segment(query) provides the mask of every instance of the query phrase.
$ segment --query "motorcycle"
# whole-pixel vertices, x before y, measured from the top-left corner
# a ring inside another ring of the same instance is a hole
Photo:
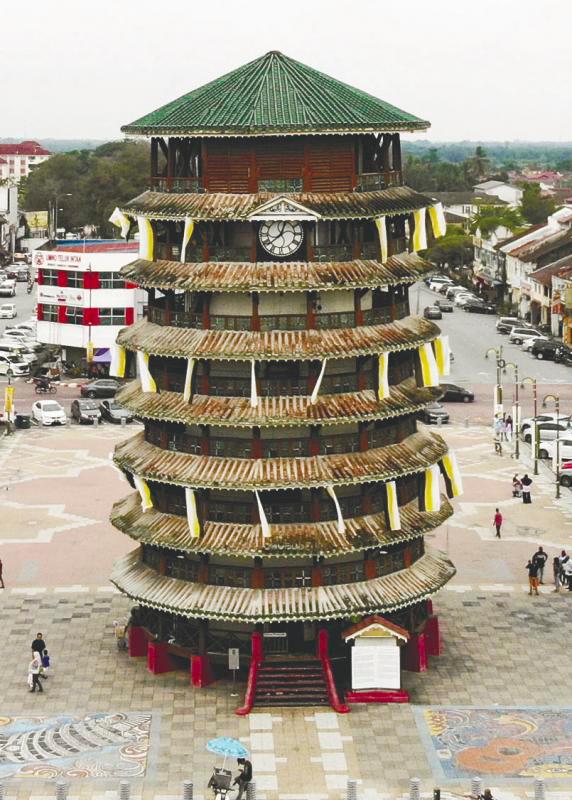
[[[57,388],[48,380],[37,378],[33,379],[35,386],[35,393],[39,395],[40,394],[57,394]]]
[[[30,294],[31,294],[34,288],[34,284],[33,283],[29,283],[27,286],[27,293]]]
[[[572,366],[572,352],[568,348],[560,347],[556,349],[554,355],[554,359],[555,363],[559,363],[563,364],[567,366]]]

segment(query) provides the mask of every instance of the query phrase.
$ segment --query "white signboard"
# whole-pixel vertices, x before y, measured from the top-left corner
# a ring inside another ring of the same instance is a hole
[[[352,689],[356,690],[369,689],[400,689],[400,650],[393,640],[386,640],[383,645],[363,646],[353,646],[352,651]]]
[[[84,289],[78,288],[50,286],[39,285],[38,288],[38,294],[37,298],[39,303],[81,306],[84,306],[85,294]]]
[[[239,648],[228,648],[228,666],[229,670],[237,670],[240,668],[239,653]]]

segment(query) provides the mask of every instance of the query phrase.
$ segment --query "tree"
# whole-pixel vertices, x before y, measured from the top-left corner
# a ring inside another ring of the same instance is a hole
[[[465,161],[465,172],[468,179],[470,179],[472,184],[481,180],[487,173],[490,167],[490,161],[483,147],[479,145],[475,149],[474,155]]]
[[[58,224],[68,229],[81,228],[87,225],[95,225],[102,236],[116,236],[118,230],[107,221],[114,207],[123,203],[145,190],[148,180],[149,160],[148,145],[144,143],[122,142],[108,142],[92,151],[85,150],[59,154],[36,166],[22,186],[22,206],[28,210],[45,210],[57,199],[60,210],[58,214]]]
[[[523,194],[520,207],[520,211],[522,215],[529,223],[534,224],[545,222],[550,214],[554,213],[556,206],[555,201],[550,197],[546,197],[542,196],[540,183],[526,183],[522,184]]]
[[[519,210],[504,206],[483,205],[479,209],[478,213],[473,218],[471,224],[471,232],[474,233],[479,229],[483,237],[487,237],[502,225],[513,233],[523,226],[523,220]]]
[[[435,242],[424,254],[427,259],[440,266],[447,264],[451,267],[457,268],[472,262],[473,258],[473,245],[471,237],[463,233],[455,226],[451,226],[446,235]]]

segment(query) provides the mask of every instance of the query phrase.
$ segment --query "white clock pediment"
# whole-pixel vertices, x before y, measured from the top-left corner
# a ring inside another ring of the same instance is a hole
[[[292,221],[315,221],[320,218],[320,215],[310,209],[286,196],[280,196],[262,204],[250,214],[248,218],[253,221],[287,220]]]

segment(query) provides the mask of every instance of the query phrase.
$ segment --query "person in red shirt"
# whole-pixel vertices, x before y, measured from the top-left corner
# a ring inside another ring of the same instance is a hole
[[[503,521],[503,517],[498,508],[496,508],[496,512],[494,518],[494,525],[496,529],[496,537],[501,539],[501,529]]]
[[[5,587],[5,585],[3,579],[3,566],[1,558],[0,560],[0,588],[4,589]]]

